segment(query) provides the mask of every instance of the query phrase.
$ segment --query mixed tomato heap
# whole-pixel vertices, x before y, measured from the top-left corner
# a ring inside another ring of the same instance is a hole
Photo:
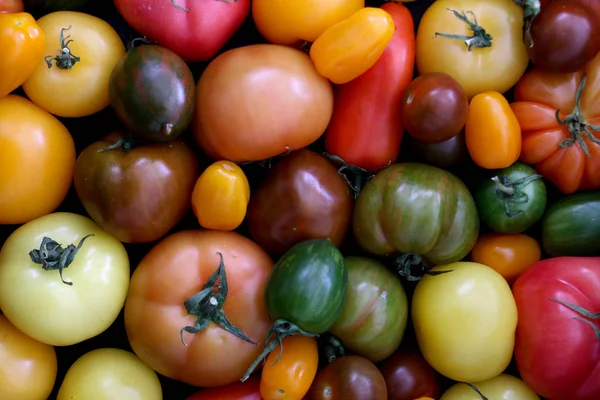
[[[294,0],[0,0],[0,400],[84,399],[295,400],[600,400],[600,0],[440,0],[434,1]]]

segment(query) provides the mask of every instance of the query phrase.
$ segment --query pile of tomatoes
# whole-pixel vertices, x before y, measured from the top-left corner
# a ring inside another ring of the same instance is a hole
[[[197,400],[600,400],[600,0],[439,0],[435,1],[293,0],[0,0],[0,400],[84,399]]]

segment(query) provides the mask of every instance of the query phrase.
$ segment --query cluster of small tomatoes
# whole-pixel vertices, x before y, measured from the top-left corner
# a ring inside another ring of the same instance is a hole
[[[0,400],[135,400],[600,400],[600,0],[425,0],[407,1],[315,0],[0,0]]]

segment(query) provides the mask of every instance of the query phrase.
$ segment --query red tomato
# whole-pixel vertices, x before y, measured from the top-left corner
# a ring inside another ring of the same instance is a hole
[[[191,62],[204,61],[213,57],[224,45],[239,28],[249,13],[250,7],[250,0],[127,0],[114,0],[116,7],[125,20],[134,30],[174,52],[186,61]]]
[[[369,170],[378,170],[395,161],[399,153],[403,130],[401,119],[400,106],[403,92],[412,80],[415,60],[415,46],[414,23],[410,11],[400,3],[389,2],[380,7],[391,15],[396,25],[394,36],[384,52],[375,65],[357,78],[345,84],[336,87],[333,114],[325,135],[325,145],[327,152],[343,159],[345,163],[354,165]]]
[[[0,0],[0,13],[16,13],[23,12],[24,10],[24,6],[22,0]]]
[[[523,380],[539,395],[554,400],[600,400],[600,290],[600,257],[557,257],[541,261],[532,266],[516,280],[513,289],[519,316],[516,333],[515,356],[518,369]]]
[[[185,399],[188,400],[262,400],[260,393],[260,384],[261,380],[260,375],[255,375],[243,382],[238,382],[223,386],[203,390]]]

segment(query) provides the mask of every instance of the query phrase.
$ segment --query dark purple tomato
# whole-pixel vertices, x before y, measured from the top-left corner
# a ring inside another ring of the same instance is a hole
[[[330,364],[318,372],[307,394],[303,400],[388,400],[386,383],[381,373],[373,363],[364,357],[352,355],[348,355],[337,358]]]
[[[404,127],[409,134],[420,141],[428,143],[442,142],[451,138],[459,133],[464,127],[468,111],[468,98],[462,86],[453,78],[446,74],[434,72],[421,75],[412,81],[404,92],[401,104],[401,111]]]
[[[464,129],[461,132],[451,138],[441,142],[435,143],[426,143],[411,137],[409,139],[411,151],[417,160],[444,169],[459,166],[465,162],[469,157],[466,143]]]
[[[298,243],[310,239],[330,239],[335,246],[341,245],[350,226],[354,201],[349,186],[339,173],[336,166],[319,153],[306,149],[301,149],[281,158],[270,170],[267,176],[251,195],[247,215],[249,234],[260,246],[272,255],[281,255]]]
[[[407,350],[399,350],[390,357],[380,366],[380,370],[386,382],[388,394],[388,400],[414,400],[420,397],[428,397],[437,398],[440,394],[440,388],[439,377],[435,371],[419,353]]]
[[[562,72],[576,72],[595,56],[600,49],[600,22],[594,10],[582,2],[570,0],[555,0],[542,7],[541,11],[533,20],[530,27],[530,35],[526,35],[525,43],[529,57],[535,66],[549,71]]]

